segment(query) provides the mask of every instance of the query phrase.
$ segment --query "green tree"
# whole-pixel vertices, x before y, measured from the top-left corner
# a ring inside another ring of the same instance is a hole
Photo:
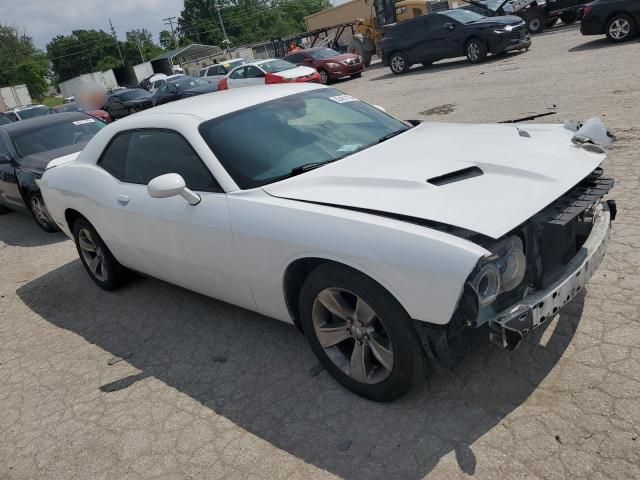
[[[163,49],[167,50],[171,50],[175,48],[175,46],[174,39],[170,31],[164,30],[159,33],[159,39],[160,45]]]
[[[137,29],[126,32],[125,36],[126,40],[124,44],[124,55],[127,63],[136,64],[147,61],[161,53],[163,49],[154,43],[152,35],[147,29]]]
[[[47,88],[47,83],[46,79],[49,69],[48,61],[44,53],[36,49],[33,44],[32,39],[17,27],[0,24],[0,86],[6,86],[20,84],[26,84],[32,97],[38,99],[42,98]]]
[[[96,71],[105,71],[116,68],[121,66],[121,60],[118,58],[108,55],[100,60],[96,65]]]

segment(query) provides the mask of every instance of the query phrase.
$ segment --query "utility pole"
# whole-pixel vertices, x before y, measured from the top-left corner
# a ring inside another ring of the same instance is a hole
[[[223,22],[219,5],[217,0],[214,0],[220,24],[224,39],[223,42],[225,44],[227,53],[229,54],[229,46],[230,42],[227,36],[226,30]]]
[[[173,23],[173,22],[178,18],[174,16],[172,17],[164,18],[163,20],[164,24],[169,26],[170,28],[174,44],[174,48],[177,48],[178,46],[174,28]]]
[[[109,18],[109,22],[111,30],[112,36],[114,37],[122,65],[126,64],[125,63],[123,57],[117,37],[115,29],[110,19]]]
[[[141,47],[140,39],[138,38],[136,38],[136,44],[138,48],[143,64],[146,61],[143,54]]]

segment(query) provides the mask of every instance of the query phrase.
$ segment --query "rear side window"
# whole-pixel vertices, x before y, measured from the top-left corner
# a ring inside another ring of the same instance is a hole
[[[186,140],[179,133],[166,130],[138,130],[119,134],[113,139],[104,152],[99,162],[100,166],[123,182],[146,185],[155,177],[169,173],[177,173],[183,177],[188,188],[199,191],[207,191],[220,192],[220,188],[210,172]]]

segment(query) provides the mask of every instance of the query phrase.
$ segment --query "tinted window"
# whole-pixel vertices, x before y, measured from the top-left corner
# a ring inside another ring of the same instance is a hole
[[[19,113],[21,119],[28,119],[43,115],[47,113],[48,108],[42,105],[37,107],[20,110]]]
[[[165,80],[159,80],[155,82],[154,83],[154,88],[158,88],[164,84],[165,82],[166,84]]]
[[[286,61],[296,64],[298,63],[302,63],[304,60],[304,55],[299,53],[297,53],[286,57]]]
[[[296,65],[287,61],[277,59],[279,60],[272,60],[259,63],[260,68],[261,68],[267,72],[272,73],[276,73],[287,70],[291,69],[296,68]]]
[[[87,118],[74,121],[65,122],[42,127],[37,130],[25,132],[12,137],[14,145],[19,156],[23,157],[72,145],[83,144],[91,140],[96,133],[105,126],[105,124],[92,118]]]
[[[314,50],[308,53],[310,54],[312,58],[317,59],[325,59],[334,57],[340,55],[338,52],[332,49],[326,48],[321,48],[323,49]]]
[[[230,78],[233,79],[242,79],[246,78],[245,76],[246,72],[246,68],[238,68],[231,73]]]
[[[310,163],[336,160],[377,144],[381,137],[407,129],[406,125],[373,107],[336,90],[327,88],[293,95],[267,102],[207,121],[200,125],[198,129],[218,159],[242,189],[257,187],[289,176],[292,169]]]
[[[196,87],[205,85],[209,85],[209,82],[195,77],[183,76],[185,77],[179,77],[174,80],[170,80],[168,83],[172,84],[177,86],[179,90],[184,90]]]
[[[227,75],[225,74],[229,72],[221,65],[215,65],[217,66],[210,67],[208,73],[209,76],[222,75]]]
[[[13,112],[6,112],[6,115],[11,119],[14,121],[18,121],[19,119],[15,113]]]
[[[142,130],[120,134],[110,143],[99,162],[102,167],[121,180],[126,182],[146,185],[155,177],[169,173],[177,173],[183,177],[187,186],[193,190],[208,191],[220,191],[219,187],[206,167],[185,139],[177,133],[163,130]]]

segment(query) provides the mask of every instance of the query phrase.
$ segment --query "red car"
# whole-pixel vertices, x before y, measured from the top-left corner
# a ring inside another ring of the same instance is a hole
[[[84,106],[79,104],[75,102],[70,102],[57,107],[52,108],[46,113],[76,112],[76,111],[85,113],[106,123],[111,123],[112,119],[109,113],[103,110],[98,109],[94,110],[89,107]]]
[[[302,65],[315,68],[319,72],[321,79],[321,83],[326,84],[332,81],[345,77],[359,77],[362,73],[365,67],[364,63],[359,55],[348,53],[342,54],[332,49],[319,47],[294,51],[288,55],[283,59],[297,65]]]

